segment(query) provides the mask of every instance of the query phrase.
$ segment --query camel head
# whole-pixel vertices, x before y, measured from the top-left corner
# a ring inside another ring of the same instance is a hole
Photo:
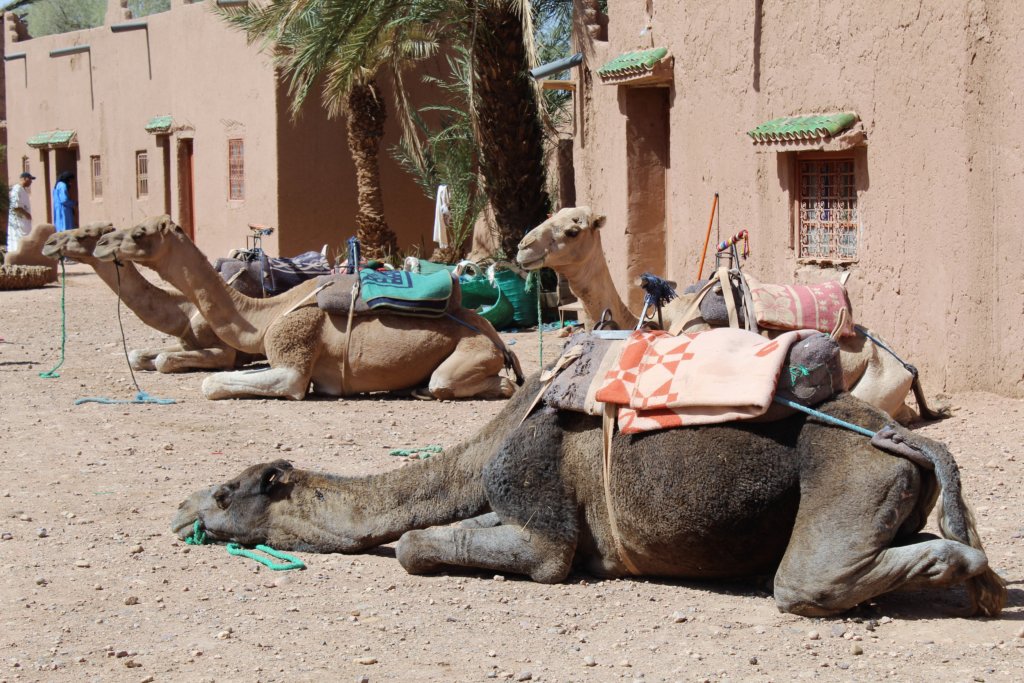
[[[87,259],[92,258],[94,248],[101,237],[115,230],[114,226],[108,222],[94,222],[73,230],[56,233],[49,238],[43,248],[43,255],[56,259],[62,257],[77,259]]]
[[[101,260],[111,260],[115,258],[146,263],[160,261],[170,247],[169,238],[179,233],[184,234],[182,228],[175,223],[166,215],[147,218],[132,228],[112,232],[103,236],[96,245],[93,255]]]
[[[557,268],[586,263],[595,258],[603,259],[598,229],[605,223],[605,216],[596,214],[587,206],[563,208],[546,221],[529,232],[519,243],[516,259],[520,266],[528,270],[534,270],[544,267]]]
[[[272,512],[271,507],[274,502],[287,498],[291,488],[289,482],[294,467],[285,459],[251,466],[236,477],[221,485],[197,491],[179,505],[179,509],[172,524],[172,532],[183,539],[192,533],[195,520],[199,521],[209,541],[236,542],[249,545],[267,542],[271,535]]]

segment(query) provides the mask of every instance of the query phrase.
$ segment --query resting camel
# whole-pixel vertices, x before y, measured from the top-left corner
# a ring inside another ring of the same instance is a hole
[[[57,279],[57,269],[55,264],[41,254],[42,247],[47,239],[56,232],[56,228],[51,224],[44,223],[35,225],[28,234],[20,240],[17,251],[5,253],[2,261],[3,265],[12,266],[18,265],[27,266],[45,266],[50,270],[51,276],[48,283]]]
[[[990,567],[961,492],[957,465],[943,445],[893,426],[889,442],[900,446],[914,461],[877,451],[865,437],[799,416],[772,423],[719,425],[614,437],[609,479],[603,477],[601,419],[544,408],[522,421],[540,384],[536,374],[479,434],[444,455],[399,470],[363,477],[342,477],[301,470],[282,460],[249,467],[234,480],[193,493],[180,507],[171,529],[184,539],[197,519],[210,540],[257,544],[298,551],[355,553],[399,538],[396,555],[407,571],[418,575],[454,566],[522,574],[540,582],[559,582],[575,568],[604,577],[648,576],[713,580],[775,573],[775,598],[781,610],[809,616],[835,614],[894,589],[942,588],[966,584],[973,614],[996,615],[1006,600],[1005,586]],[[878,431],[889,421],[886,415],[846,393],[820,407],[827,412]],[[941,489],[940,527],[946,539],[919,534]],[[436,526],[466,519],[461,527]]]
[[[450,317],[416,318],[390,313],[376,313],[352,317],[350,339],[346,317],[326,313],[318,307],[313,294],[318,282],[310,280],[278,296],[266,299],[249,298],[229,287],[181,228],[165,215],[145,220],[136,227],[107,234],[98,243],[93,253],[99,259],[132,261],[151,267],[196,305],[220,339],[242,352],[266,354],[270,367],[266,369],[216,373],[206,377],[201,388],[206,398],[278,397],[302,400],[312,384],[314,392],[336,396],[346,396],[366,392],[414,389],[429,381],[428,392],[435,398],[506,398],[514,394],[515,383],[500,374],[507,358],[520,378],[518,362],[488,322],[472,311],[461,309]]]
[[[567,279],[571,290],[583,306],[583,323],[590,330],[606,309],[610,309],[614,321],[630,329],[636,326],[638,318],[629,311],[617,292],[604,256],[599,228],[606,222],[604,216],[594,214],[588,206],[564,208],[528,233],[520,243],[516,261],[527,270],[551,267]],[[847,389],[856,396],[905,423],[913,420],[913,412],[905,403],[906,394],[912,389],[922,417],[928,419],[938,419],[946,415],[928,408],[919,379],[907,371],[901,362],[867,338],[858,335],[839,338],[840,356]],[[683,294],[664,309],[665,324],[670,327],[675,318],[682,316],[693,300]]]
[[[117,266],[112,262],[99,260],[93,256],[93,251],[100,238],[114,230],[113,224],[98,222],[76,229],[53,234],[46,242],[42,250],[43,255],[53,259],[67,257],[91,266],[103,282],[112,289],[142,322],[162,333],[178,338],[178,345],[152,349],[134,349],[129,352],[129,363],[134,370],[155,370],[165,373],[171,373],[199,369],[227,369],[253,360],[253,355],[240,353],[220,340],[196,308],[179,293],[170,292],[151,283],[130,262]]]

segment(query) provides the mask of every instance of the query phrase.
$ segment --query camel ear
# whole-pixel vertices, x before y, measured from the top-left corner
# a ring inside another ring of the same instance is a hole
[[[601,228],[605,224],[606,220],[606,215],[595,215],[592,222],[592,228]]]
[[[282,460],[278,460],[268,465],[262,472],[261,477],[260,492],[267,495],[276,485],[288,483],[294,467],[288,461]]]

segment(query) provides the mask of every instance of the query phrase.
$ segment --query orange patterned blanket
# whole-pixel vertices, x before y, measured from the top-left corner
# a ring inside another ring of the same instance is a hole
[[[631,335],[596,395],[598,401],[619,405],[618,417],[620,432],[627,434],[677,427],[718,423],[755,418],[764,414],[771,405],[781,371],[791,345],[818,332],[811,330],[800,330],[783,333],[772,341],[744,329],[716,328],[703,332],[674,336],[662,331],[639,331]]]

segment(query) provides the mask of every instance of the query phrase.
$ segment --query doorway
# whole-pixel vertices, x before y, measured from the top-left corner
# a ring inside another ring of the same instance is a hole
[[[178,200],[178,223],[189,237],[195,242],[195,224],[194,177],[194,161],[193,138],[179,138],[177,148],[178,178],[179,195]]]
[[[78,172],[78,148],[60,148],[55,150],[54,159],[54,174],[51,186],[48,179],[47,193],[52,193],[53,187],[62,173],[69,172],[75,175],[74,181],[67,183],[69,196],[77,207],[80,194],[78,188],[80,180]],[[50,222],[54,221],[52,201],[50,201]],[[77,227],[78,221],[73,224]]]
[[[667,176],[669,165],[669,127],[670,93],[668,88],[660,87],[625,87],[627,158],[627,274],[629,284],[637,283],[644,271],[666,277],[667,225]],[[631,310],[642,310],[644,292],[641,288],[630,285],[627,304]]]

